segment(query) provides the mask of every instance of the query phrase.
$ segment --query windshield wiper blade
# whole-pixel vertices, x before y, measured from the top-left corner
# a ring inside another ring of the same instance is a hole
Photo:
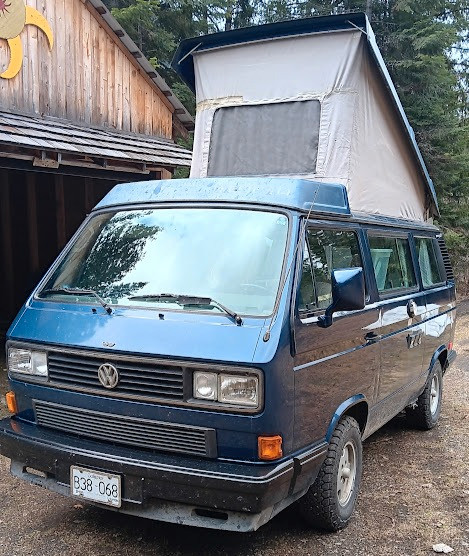
[[[238,326],[241,326],[243,322],[241,317],[237,313],[226,307],[226,306],[212,298],[208,297],[191,296],[179,295],[177,301],[183,305],[211,305],[217,307],[231,317]]]
[[[164,303],[169,302],[173,302],[179,305],[179,296],[174,294],[166,293],[159,294],[147,294],[133,295],[128,297],[129,300],[140,301],[155,301]]]
[[[169,300],[173,300],[177,302],[179,297],[178,295],[167,293],[160,293],[158,294],[144,294],[129,296],[128,299],[133,300],[141,300],[148,299],[153,300],[158,299]]]
[[[109,315],[112,313],[112,308],[107,304],[105,300],[101,298],[99,294],[93,290],[89,289],[73,288],[64,288],[57,288],[47,289],[41,292],[41,294],[59,293],[73,295],[90,295],[94,296],[103,307]]]
[[[224,305],[210,297],[206,297],[180,294],[162,293],[160,294],[145,294],[132,296],[128,299],[135,300],[142,300],[146,299],[155,300],[172,300],[181,305],[211,305],[218,308],[232,318],[239,327],[243,322],[241,317],[235,312],[229,309]]]

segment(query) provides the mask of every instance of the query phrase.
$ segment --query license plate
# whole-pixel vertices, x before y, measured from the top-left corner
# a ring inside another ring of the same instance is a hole
[[[114,475],[82,468],[80,467],[72,466],[70,472],[71,494],[75,497],[100,503],[118,508],[121,507],[121,477],[118,475]]]

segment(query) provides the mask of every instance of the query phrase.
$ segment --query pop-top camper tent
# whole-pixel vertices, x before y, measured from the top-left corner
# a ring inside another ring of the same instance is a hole
[[[324,182],[342,183],[346,186],[352,211],[423,221],[439,213],[434,188],[397,94],[376,43],[373,32],[365,14],[354,14],[312,18],[253,27],[188,39],[180,44],[172,65],[196,93],[197,109],[191,177],[222,176],[293,176]]]

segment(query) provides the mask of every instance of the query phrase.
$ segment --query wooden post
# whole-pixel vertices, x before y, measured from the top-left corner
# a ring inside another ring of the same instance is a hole
[[[15,309],[14,304],[15,293],[14,280],[13,251],[11,227],[11,213],[9,183],[9,174],[7,170],[0,170],[0,240],[2,243],[4,259],[1,263],[5,290],[3,293],[3,298],[7,312],[7,319],[11,318]]]
[[[62,249],[66,242],[66,232],[65,211],[64,188],[63,179],[63,175],[56,174],[54,177],[55,179],[55,187],[56,209],[56,213],[57,245],[59,249]]]
[[[94,206],[95,202],[94,201],[94,193],[93,182],[92,178],[86,177],[85,180],[85,214],[89,214]]]
[[[164,180],[167,179],[172,179],[172,172],[169,170],[162,168],[161,170],[160,168],[161,175],[160,179]]]
[[[37,214],[36,189],[36,183],[35,174],[31,172],[26,172],[27,198],[28,228],[29,251],[30,257],[30,268],[35,278],[39,270],[39,248],[38,237]]]

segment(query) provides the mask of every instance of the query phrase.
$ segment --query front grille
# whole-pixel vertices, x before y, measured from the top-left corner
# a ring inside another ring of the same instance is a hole
[[[443,260],[444,266],[446,273],[447,280],[454,280],[454,274],[451,263],[450,258],[443,236],[438,236],[437,238]]]
[[[114,356],[98,356],[73,353],[51,351],[48,355],[49,380],[51,384],[72,389],[86,390],[116,397],[128,397],[153,399],[177,402],[183,400],[183,370],[181,366],[165,364],[147,360],[118,358]],[[119,373],[119,381],[116,387],[111,389],[105,388],[98,379],[98,368],[104,363],[112,363]]]
[[[166,423],[144,419],[128,417],[82,409],[36,400],[34,404],[36,419],[38,425],[83,437],[96,439],[117,444],[128,445],[144,449],[181,453],[206,457],[216,457],[216,434],[214,429]]]

